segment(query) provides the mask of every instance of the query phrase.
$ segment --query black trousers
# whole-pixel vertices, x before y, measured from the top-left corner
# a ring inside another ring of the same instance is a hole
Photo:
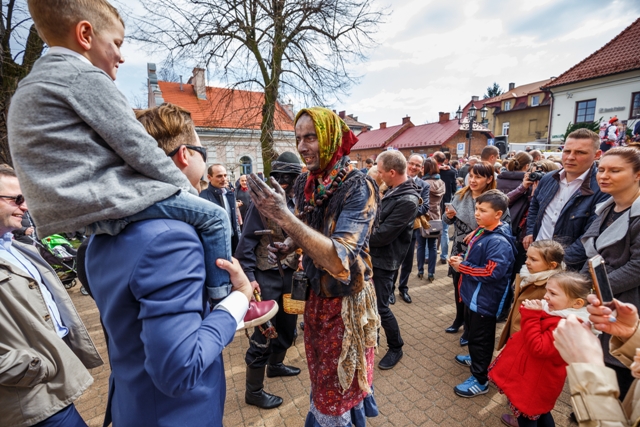
[[[472,364],[470,369],[472,374],[479,382],[483,384],[487,382],[488,369],[491,363],[495,342],[496,320],[496,316],[484,316],[471,310],[465,306],[465,317],[466,337],[469,341],[468,346]]]
[[[373,280],[376,293],[377,305],[378,310],[381,320],[381,325],[385,332],[387,339],[387,343],[390,350],[400,350],[404,343],[401,337],[398,323],[389,306],[389,298],[392,292],[393,280],[398,270],[386,270],[373,267]]]
[[[458,284],[459,284],[461,274],[450,267],[449,266],[449,270],[452,274],[452,278],[453,282],[455,303],[456,312],[456,316],[454,320],[452,325],[459,327],[465,323],[465,305],[460,299]],[[466,324],[465,327],[465,333],[464,337],[466,340]]]
[[[420,228],[413,230],[411,242],[401,265],[400,269],[396,271],[393,279],[392,294],[395,290],[395,283],[398,276],[400,277],[398,285],[398,289],[400,293],[408,292],[408,281],[412,270],[417,237],[417,233],[420,233]]]
[[[531,420],[523,416],[520,416],[517,418],[519,427],[555,427],[555,422],[550,412],[542,414],[538,420]]]
[[[295,334],[297,322],[297,315],[293,315],[285,313],[282,299],[282,293],[291,293],[291,287],[293,270],[289,268],[284,268],[285,276],[283,281],[278,270],[254,271],[255,277],[261,288],[261,296],[263,300],[276,300],[279,306],[277,314],[271,320],[278,334],[277,338],[271,340],[268,347],[262,348],[255,344],[254,342],[264,345],[268,342],[266,338],[257,327],[251,337],[252,341],[249,348],[246,353],[245,360],[246,364],[253,368],[257,368],[266,366],[271,355],[283,353],[292,345]]]

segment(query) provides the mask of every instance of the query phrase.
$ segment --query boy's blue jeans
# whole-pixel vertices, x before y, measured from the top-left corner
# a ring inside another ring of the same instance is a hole
[[[144,220],[166,218],[185,222],[193,226],[198,233],[203,243],[206,276],[205,283],[209,298],[216,300],[226,297],[231,291],[232,286],[228,272],[216,266],[216,259],[221,258],[231,261],[231,226],[227,211],[213,203],[186,192],[181,191],[166,199],[158,202],[144,210],[128,217],[112,220],[99,221],[88,226],[85,231],[88,234],[103,234],[116,235],[120,232],[130,223]]]

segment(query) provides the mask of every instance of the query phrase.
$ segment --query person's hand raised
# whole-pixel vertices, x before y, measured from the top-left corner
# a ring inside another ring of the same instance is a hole
[[[638,326],[639,317],[637,308],[632,304],[624,303],[614,299],[611,307],[604,306],[595,294],[591,294],[587,298],[590,304],[586,307],[590,314],[589,318],[596,329],[625,340],[631,337],[635,333]]]
[[[256,174],[250,174],[247,178],[247,183],[249,188],[250,196],[255,207],[264,215],[277,221],[285,215],[290,214],[286,204],[286,197],[285,192],[275,179],[270,176],[270,181],[273,188],[269,188]]]

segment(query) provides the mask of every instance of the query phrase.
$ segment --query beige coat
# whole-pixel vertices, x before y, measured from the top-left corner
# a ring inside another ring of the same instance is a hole
[[[581,363],[575,363],[567,367],[573,409],[581,427],[636,427],[640,425],[640,388],[636,379],[625,397],[623,404],[618,400],[619,392],[615,371],[604,366]],[[637,348],[640,348],[640,329],[625,343],[616,337],[612,337],[610,344],[610,353],[627,366],[631,365]]]
[[[535,299],[542,300],[546,292],[546,288],[545,288],[547,280],[542,280],[534,282],[523,288],[520,287],[522,279],[519,273],[516,277],[514,293],[514,302],[512,306],[506,323],[502,331],[497,349],[500,350],[505,346],[509,337],[521,329],[521,317],[519,308],[523,301],[527,299],[531,300]]]
[[[29,426],[44,420],[72,403],[92,384],[93,379],[86,368],[93,368],[103,363],[67,292],[55,273],[42,259],[34,248],[14,241],[12,249],[17,249],[36,266],[55,301],[64,324],[70,331],[64,339],[58,337],[38,285],[28,273],[0,258],[0,423],[4,426]]]

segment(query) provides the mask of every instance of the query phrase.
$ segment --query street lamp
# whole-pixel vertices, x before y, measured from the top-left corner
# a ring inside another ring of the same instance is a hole
[[[468,153],[467,157],[470,157],[472,136],[473,130],[473,126],[477,119],[477,109],[473,101],[468,111],[468,131],[467,135],[468,141]],[[463,124],[464,122],[462,118],[463,112],[460,106],[456,113],[459,125]],[[484,121],[486,117],[488,110],[484,103],[482,109],[480,109],[480,113],[482,121]]]

